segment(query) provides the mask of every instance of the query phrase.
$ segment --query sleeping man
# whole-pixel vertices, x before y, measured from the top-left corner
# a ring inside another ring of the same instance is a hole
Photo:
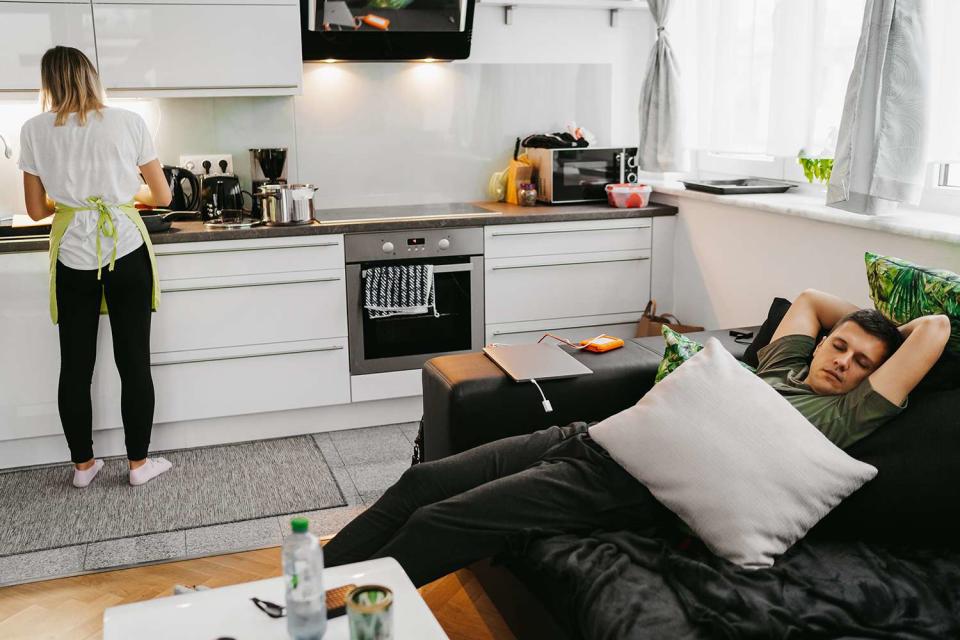
[[[395,557],[417,587],[534,537],[597,530],[640,529],[660,521],[667,511],[642,484],[619,466],[601,446],[591,439],[587,424],[577,423],[495,441],[441,460],[413,466],[372,506],[346,526],[324,549],[328,567],[380,557]],[[757,375],[774,388],[831,441],[843,449],[870,433],[906,408],[907,397],[941,355],[951,332],[947,316],[923,316],[898,328],[875,310],[860,309],[834,296],[807,289],[794,302],[773,335],[772,342],[760,351]],[[815,342],[822,329],[830,331],[819,343]]]

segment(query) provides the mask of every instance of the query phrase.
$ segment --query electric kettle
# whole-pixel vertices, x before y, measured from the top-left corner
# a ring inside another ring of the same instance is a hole
[[[173,211],[198,211],[200,202],[200,183],[198,177],[189,170],[181,167],[164,165],[162,169],[171,191],[172,198],[168,208]]]

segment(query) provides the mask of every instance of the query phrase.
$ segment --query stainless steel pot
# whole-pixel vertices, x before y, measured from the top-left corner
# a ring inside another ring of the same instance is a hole
[[[313,220],[314,208],[313,197],[317,189],[313,185],[305,184],[278,184],[260,186],[256,197],[260,200],[262,218],[265,223],[273,225],[287,225],[308,224]]]

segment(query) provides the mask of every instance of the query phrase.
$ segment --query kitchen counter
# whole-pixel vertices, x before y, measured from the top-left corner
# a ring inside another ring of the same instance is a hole
[[[639,209],[617,209],[602,203],[591,203],[527,207],[495,202],[478,202],[478,207],[492,211],[499,211],[500,215],[472,217],[426,217],[417,219],[383,220],[375,222],[314,222],[308,225],[279,227],[261,226],[243,230],[210,230],[198,221],[175,222],[169,231],[151,234],[153,244],[223,240],[232,240],[311,235],[336,234],[404,229],[460,227],[527,223],[655,217],[676,215],[677,207],[655,204]],[[349,218],[352,211],[376,212],[379,217],[386,218],[398,215],[409,216],[413,207],[421,207],[427,212],[432,205],[406,205],[395,207],[371,207],[316,210],[316,218]],[[44,235],[15,238],[0,238],[0,253],[47,251],[49,246],[48,238]]]

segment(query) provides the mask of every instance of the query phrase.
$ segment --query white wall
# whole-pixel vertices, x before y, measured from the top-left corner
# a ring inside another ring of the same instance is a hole
[[[864,260],[864,251],[894,256],[920,264],[960,272],[960,252],[956,245],[777,214],[681,198],[676,227],[674,262],[674,312],[683,322],[702,325],[710,329],[752,325],[762,323],[773,297],[793,299],[803,289],[812,287],[833,293],[861,306],[870,306]]]

